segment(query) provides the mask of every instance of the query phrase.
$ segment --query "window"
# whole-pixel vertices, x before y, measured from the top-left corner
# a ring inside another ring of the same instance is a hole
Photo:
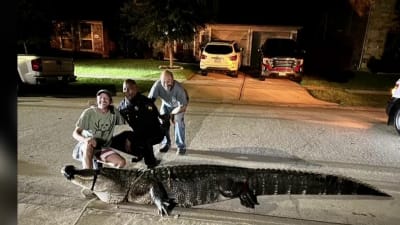
[[[213,54],[228,54],[233,52],[232,47],[229,45],[214,45],[210,44],[205,47],[205,52],[207,52]]]
[[[80,43],[80,49],[83,50],[87,50],[92,51],[93,49],[93,43],[92,30],[92,26],[90,23],[82,22],[81,22],[79,27]]]
[[[60,47],[61,49],[65,49],[72,50],[73,48],[73,31],[72,27],[70,23],[62,22],[60,22],[55,24],[56,28],[56,34],[59,38],[60,43]]]

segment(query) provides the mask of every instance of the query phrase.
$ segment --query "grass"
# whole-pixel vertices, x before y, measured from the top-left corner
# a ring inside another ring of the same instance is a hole
[[[334,82],[310,76],[304,76],[301,85],[305,87],[312,96],[319,99],[331,102],[337,103],[344,106],[380,107],[379,108],[385,107],[391,96],[391,90],[394,86],[395,82],[400,78],[400,75],[394,75],[396,74],[389,75],[375,74],[366,72],[356,71],[353,77],[346,82]]]
[[[342,83],[338,82],[334,82],[311,76],[305,75],[301,83],[304,86],[314,86],[335,88],[342,89],[370,90],[382,91],[386,91],[390,92],[391,88],[393,88],[395,81],[400,78],[400,74],[392,74],[388,75],[368,73],[369,72],[356,71],[353,78],[349,79],[349,81]]]
[[[169,61],[152,60],[144,59],[78,59],[75,61],[76,67],[75,72],[78,77],[87,78],[87,77],[108,78],[121,78],[119,79],[131,78],[137,80],[155,80],[159,78],[160,72],[159,66],[169,66]],[[177,69],[173,70],[175,79],[180,80],[185,80],[189,78],[198,67],[197,65],[174,62],[174,65],[183,67],[183,69]]]
[[[355,72],[353,77],[346,82],[335,82],[317,77],[305,75],[301,83],[315,98],[331,102],[334,102],[344,106],[384,107],[385,107],[390,96],[390,91],[393,87],[396,80],[400,78],[400,74],[394,75],[381,75],[364,72]],[[127,78],[136,79],[141,92],[145,92],[149,90],[154,81],[158,79],[161,71],[160,66],[168,66],[170,61],[165,61],[149,59],[76,59],[76,74],[79,80],[73,85],[101,85],[114,86],[116,91],[121,92],[123,80]],[[174,66],[181,66],[183,69],[173,69],[175,79],[182,81],[189,79],[195,73],[199,71],[198,64],[190,64],[174,62]],[[354,90],[364,90],[364,93],[356,93],[351,91]]]
[[[169,66],[169,61],[156,60],[150,59],[75,59],[75,73],[77,76],[77,82],[73,85],[82,85],[80,84],[91,85],[114,86],[116,91],[121,92],[122,90],[122,83],[124,79],[130,78],[136,81],[141,92],[145,92],[150,90],[152,84],[159,78],[161,71],[160,66]],[[174,62],[174,66],[179,66],[183,69],[173,69],[174,78],[181,81],[189,79],[198,69],[198,65],[192,64]]]
[[[347,91],[340,89],[327,89],[325,90],[308,90],[311,95],[318,99],[336,103],[343,106],[351,106],[374,107],[383,108],[387,105],[387,101],[390,99],[390,94],[361,94],[351,93]]]

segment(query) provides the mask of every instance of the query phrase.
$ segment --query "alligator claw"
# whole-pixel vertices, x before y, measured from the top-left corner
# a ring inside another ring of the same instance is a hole
[[[255,195],[251,192],[250,191],[246,191],[246,192],[241,193],[239,197],[240,201],[241,204],[246,207],[251,208],[255,208],[255,205],[259,205],[256,195]]]
[[[163,217],[164,215],[169,216],[168,209],[169,203],[164,201],[163,202],[159,201],[156,201],[155,204],[157,207],[158,211],[158,215],[162,216]]]

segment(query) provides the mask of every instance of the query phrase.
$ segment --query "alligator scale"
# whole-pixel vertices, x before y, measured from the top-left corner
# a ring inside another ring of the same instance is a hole
[[[212,203],[228,199],[239,198],[242,205],[253,209],[258,203],[257,196],[262,195],[303,194],[322,195],[363,195],[390,196],[369,185],[353,179],[336,175],[314,173],[289,170],[267,169],[258,169],[213,165],[186,165],[158,167],[150,170],[130,169],[117,169],[104,167],[99,170],[87,169],[77,169],[71,164],[60,169],[63,175],[73,183],[82,187],[92,190],[101,201],[115,204],[125,202],[144,204],[155,204],[160,214],[165,216],[176,205],[182,207],[189,207],[197,205]]]

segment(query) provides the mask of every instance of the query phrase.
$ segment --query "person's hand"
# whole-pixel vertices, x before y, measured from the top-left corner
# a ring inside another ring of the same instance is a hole
[[[86,142],[94,148],[97,146],[97,143],[95,138],[89,137],[91,138],[87,138],[86,141]]]
[[[182,106],[179,106],[173,109],[171,113],[172,115],[177,114],[181,112],[185,112],[186,110],[186,106],[180,105]]]
[[[165,124],[169,121],[170,117],[168,114],[163,114],[165,115],[159,115],[160,122],[163,124]]]

